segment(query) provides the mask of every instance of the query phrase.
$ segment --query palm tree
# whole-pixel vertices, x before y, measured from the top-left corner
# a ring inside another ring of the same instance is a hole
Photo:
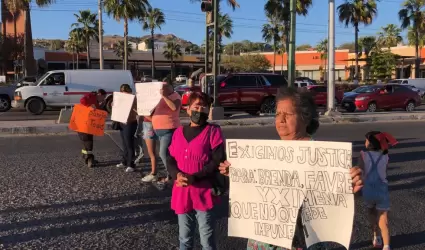
[[[326,81],[326,77],[327,67],[326,63],[328,56],[328,39],[324,39],[320,41],[316,47],[316,50],[320,53],[320,57],[323,62],[324,60],[324,78]]]
[[[69,34],[69,38],[65,46],[66,50],[71,51],[73,55],[73,59],[74,58],[74,54],[76,54],[76,65],[74,61],[73,68],[74,69],[78,69],[79,67],[79,56],[80,52],[84,50],[85,44],[84,40],[83,39],[82,30],[78,29],[73,29]]]
[[[0,0],[7,8],[10,12],[15,13],[20,11],[24,11],[25,16],[24,43],[24,51],[25,57],[24,64],[26,75],[36,75],[36,68],[34,63],[34,53],[32,35],[31,19],[30,10],[30,6],[32,2],[31,0]],[[39,7],[45,7],[53,4],[56,0],[35,0],[36,5]],[[6,28],[6,24],[3,24],[3,27]],[[7,34],[5,28],[4,30],[5,34]]]
[[[128,22],[145,15],[150,7],[148,0],[104,0],[105,11],[106,11],[108,15],[113,17],[118,23],[122,18],[124,21],[124,46],[127,47],[128,43]],[[128,62],[128,50],[124,48],[124,70],[127,70]]]
[[[279,34],[280,36],[279,29],[279,21],[277,17],[272,15],[267,14],[267,18],[269,22],[269,23],[263,25],[262,32],[262,36],[265,42],[270,43],[272,43],[273,51],[273,73],[275,73],[276,61],[276,55],[279,42],[280,39]]]
[[[354,40],[355,44],[355,80],[358,80],[359,72],[358,60],[359,54],[358,38],[359,26],[361,24],[368,25],[372,23],[373,19],[377,14],[377,6],[375,0],[345,0],[345,3],[339,5],[337,9],[338,11],[339,21],[345,24],[346,28],[350,25],[354,26],[355,36]]]
[[[404,29],[411,27],[414,33],[415,33],[414,37],[415,41],[414,43],[415,47],[415,58],[416,56],[415,65],[415,78],[419,78],[420,68],[419,45],[420,31],[424,29],[425,16],[424,12],[425,4],[425,0],[407,0],[402,4],[402,8],[398,13],[401,24],[401,28]]]
[[[359,47],[363,48],[362,49],[361,51],[364,52],[365,56],[366,63],[365,68],[366,69],[365,76],[366,79],[369,79],[370,65],[370,63],[369,58],[372,52],[375,51],[377,45],[377,41],[376,37],[372,36],[367,36],[359,39]]]
[[[237,2],[236,0],[227,0],[227,4],[234,10],[238,7],[240,7],[240,6]],[[194,3],[198,3],[203,1],[201,0],[190,0],[190,2]]]
[[[223,37],[230,38],[232,38],[231,37],[233,33],[233,21],[228,14],[223,15],[219,12],[219,18],[218,23],[219,21],[218,30],[219,28],[218,41],[218,50],[221,54],[223,51],[223,47],[224,47],[222,43]],[[213,29],[210,29],[209,38],[209,44],[212,45],[214,44],[214,33]],[[212,56],[213,52],[212,50],[209,51],[210,56]]]
[[[85,45],[87,54],[87,68],[89,69],[91,68],[90,45],[91,40],[94,39],[99,40],[99,35],[98,31],[99,27],[99,21],[97,17],[97,14],[93,13],[89,10],[82,10],[84,11],[79,11],[79,14],[74,14],[78,22],[74,23],[73,23],[71,27],[74,27],[74,30],[79,30],[80,33]]]
[[[115,43],[113,48],[114,52],[118,58],[119,57],[123,62],[123,66],[124,64],[124,58],[125,56],[124,49],[127,48],[127,55],[130,56],[133,51],[129,43],[128,42],[127,46],[124,46],[124,41],[119,41]]]
[[[152,77],[154,77],[155,73],[155,62],[154,43],[155,45],[154,38],[154,32],[156,28],[161,29],[161,26],[165,24],[165,16],[163,12],[160,9],[156,8],[149,8],[147,13],[146,14],[146,15],[141,17],[140,20],[143,24],[143,30],[149,30],[151,34],[151,39],[150,39],[152,55]]]
[[[285,45],[287,51],[289,47],[289,38],[288,40],[290,29],[290,2],[287,0],[268,0],[264,7],[266,15],[271,15],[275,16],[279,21],[283,23],[282,31],[284,31],[281,38]],[[297,0],[296,7],[296,11],[298,15],[305,16],[308,14],[308,10],[312,5],[312,0]]]
[[[409,46],[415,46],[416,38],[416,33],[413,28],[409,27],[408,29],[407,36],[407,41]],[[425,30],[422,30],[422,28],[419,32],[419,49],[422,49],[424,46],[425,48]]]
[[[170,60],[171,66],[171,78],[173,81],[174,77],[174,59],[178,58],[178,57],[182,56],[181,46],[173,41],[175,40],[169,40],[171,41],[167,41],[167,43],[165,49],[163,53],[164,57]]]
[[[281,69],[281,74],[282,76],[284,71],[283,69],[283,65],[284,55],[286,51],[284,43],[280,43],[279,47],[278,45],[277,53],[280,55],[281,55],[282,62]]]
[[[391,47],[398,46],[396,45],[403,41],[403,39],[400,34],[402,30],[395,25],[393,24],[389,24],[386,26],[381,28],[381,30],[378,34],[378,42],[380,46],[387,47],[389,50]]]

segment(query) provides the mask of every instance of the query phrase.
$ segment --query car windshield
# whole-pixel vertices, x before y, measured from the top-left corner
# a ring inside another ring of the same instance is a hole
[[[355,88],[357,89],[353,90],[353,92],[358,93],[370,93],[374,92],[376,88],[368,86],[362,86],[364,87]]]
[[[39,85],[40,81],[44,79],[49,73],[50,75],[50,72],[48,72],[42,75],[42,76],[38,78],[35,85]]]

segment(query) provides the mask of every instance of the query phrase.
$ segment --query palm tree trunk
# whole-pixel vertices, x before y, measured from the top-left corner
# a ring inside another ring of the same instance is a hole
[[[128,60],[128,28],[128,19],[126,18],[124,18],[124,66],[124,70],[127,70]]]
[[[285,29],[285,34],[286,38],[285,42],[286,52],[287,54],[289,49],[289,37],[290,23],[289,21],[285,21],[284,23]],[[289,64],[289,58],[288,53],[287,55],[287,67]]]
[[[152,66],[151,64],[152,70],[152,74],[151,76],[153,80],[155,77],[155,54],[154,49],[155,51],[154,44],[154,29],[151,29],[151,45],[152,49],[151,47],[152,55]]]
[[[25,65],[25,69],[26,75],[28,75],[32,76],[36,75],[36,70],[34,56],[32,35],[31,20],[29,2],[26,5],[25,18],[24,22],[25,22],[24,42],[25,44],[24,49],[25,59],[24,61]]]
[[[354,79],[358,81],[359,74],[358,65],[359,61],[358,63],[359,56],[358,53],[359,48],[358,39],[358,34],[359,30],[358,28],[358,24],[356,24],[354,25],[355,31],[355,74]]]
[[[171,74],[170,79],[171,77],[170,81],[173,82],[174,72],[174,64],[173,60],[174,62],[173,58],[174,60],[173,56],[174,57],[172,54],[170,59],[171,63],[171,72],[170,76]],[[173,51],[172,53],[174,53]]]
[[[284,57],[284,51],[282,51],[281,58],[282,59],[281,66],[281,75],[283,75],[283,67],[284,63],[283,65]]]
[[[76,58],[76,68],[78,71],[79,67],[79,52],[77,49]]]
[[[73,65],[72,69],[75,70],[75,52],[73,49],[72,54],[72,60],[73,64],[71,65]]]
[[[420,65],[419,48],[419,31],[417,27],[415,30],[415,63],[415,78],[419,78],[420,69]]]
[[[2,36],[3,34],[2,41],[3,41],[2,48],[1,48],[3,52],[2,55],[2,75],[4,75],[6,76],[7,71],[6,66],[7,68],[7,59],[4,52],[5,47],[4,46],[5,42],[7,38],[7,26],[6,15],[1,15],[1,20],[3,28],[2,31],[3,29]],[[4,0],[1,0],[1,9],[4,10],[6,9]]]
[[[273,71],[271,72],[275,73],[276,59],[276,45],[275,43],[274,48],[273,63]]]
[[[87,58],[87,68],[90,69],[91,69],[90,51],[90,40],[87,36],[86,38],[86,42]]]

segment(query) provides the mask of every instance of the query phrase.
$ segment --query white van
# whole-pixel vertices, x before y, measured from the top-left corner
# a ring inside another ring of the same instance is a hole
[[[415,79],[395,79],[388,82],[391,83],[396,83],[404,85],[411,85],[415,87],[420,90],[425,90],[425,78],[417,78]]]
[[[81,98],[86,94],[103,88],[107,93],[106,107],[109,112],[111,111],[112,93],[118,91],[122,84],[129,84],[131,88],[135,91],[133,78],[130,71],[118,70],[56,70],[50,71],[38,79],[36,86],[25,86],[20,88],[15,91],[12,107],[17,108],[24,108],[30,113],[38,115],[43,113],[47,107],[59,107],[72,106],[79,103]]]

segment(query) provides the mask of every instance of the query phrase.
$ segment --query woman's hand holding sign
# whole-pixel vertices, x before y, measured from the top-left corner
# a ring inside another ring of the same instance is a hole
[[[229,168],[231,165],[227,160],[225,161],[221,163],[220,162],[219,169],[219,170],[222,175],[229,176]]]

